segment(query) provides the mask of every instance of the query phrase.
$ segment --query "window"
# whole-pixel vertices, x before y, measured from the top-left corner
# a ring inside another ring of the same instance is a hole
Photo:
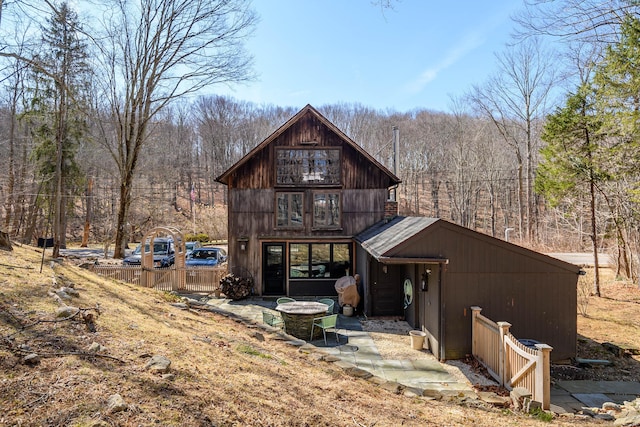
[[[351,247],[349,243],[291,243],[289,251],[289,275],[291,279],[308,278],[338,278],[349,274],[349,270],[351,263]]]
[[[316,192],[313,196],[313,228],[339,228],[341,223],[340,212],[340,193],[320,193]]]
[[[340,185],[340,149],[278,149],[276,156],[276,183],[279,185]]]
[[[276,226],[279,227],[302,228],[303,224],[303,193],[283,193],[276,193],[276,204],[277,208],[276,217]]]

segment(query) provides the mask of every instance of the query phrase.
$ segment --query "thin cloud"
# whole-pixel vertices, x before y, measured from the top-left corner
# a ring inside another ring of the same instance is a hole
[[[414,94],[422,91],[425,86],[437,78],[440,73],[453,65],[466,55],[469,52],[482,45],[485,41],[484,37],[480,37],[478,34],[472,33],[451,49],[443,59],[438,63],[422,72],[415,80],[408,85],[408,90]]]

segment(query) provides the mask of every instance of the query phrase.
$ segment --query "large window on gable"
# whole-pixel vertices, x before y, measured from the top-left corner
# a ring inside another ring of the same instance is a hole
[[[339,228],[341,225],[340,193],[334,192],[314,192],[313,197],[313,228]]]
[[[280,148],[276,150],[276,183],[279,185],[339,185],[341,181],[340,172],[340,149],[336,148],[328,149],[299,149]]]
[[[276,195],[276,204],[277,208],[276,217],[276,226],[283,228],[303,228],[303,193],[291,192],[278,192]]]

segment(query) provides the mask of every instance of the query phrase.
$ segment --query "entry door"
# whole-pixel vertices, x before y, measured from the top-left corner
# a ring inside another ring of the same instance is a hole
[[[384,265],[378,262],[372,261],[370,274],[371,306],[372,316],[404,316],[403,299],[404,299],[403,286],[404,278],[402,272],[402,266],[398,265]]]
[[[285,288],[285,243],[263,243],[263,287],[264,285],[263,294],[268,295],[286,295]]]

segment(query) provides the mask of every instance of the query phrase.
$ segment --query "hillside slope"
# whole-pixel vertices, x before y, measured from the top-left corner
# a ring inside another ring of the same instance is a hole
[[[149,426],[362,426],[489,425],[494,426],[545,425],[536,419],[508,413],[393,394],[367,381],[353,378],[335,366],[302,353],[259,328],[213,313],[180,310],[170,305],[175,296],[97,277],[82,268],[46,260],[40,274],[41,251],[24,245],[11,252],[0,252],[0,425],[43,426]],[[168,373],[155,372],[144,366],[157,354],[172,361]],[[64,318],[55,318],[61,303],[80,308]],[[62,287],[74,288],[78,296],[56,293]],[[123,405],[111,407],[116,395],[122,397]],[[32,364],[24,360],[31,353],[39,355]]]

